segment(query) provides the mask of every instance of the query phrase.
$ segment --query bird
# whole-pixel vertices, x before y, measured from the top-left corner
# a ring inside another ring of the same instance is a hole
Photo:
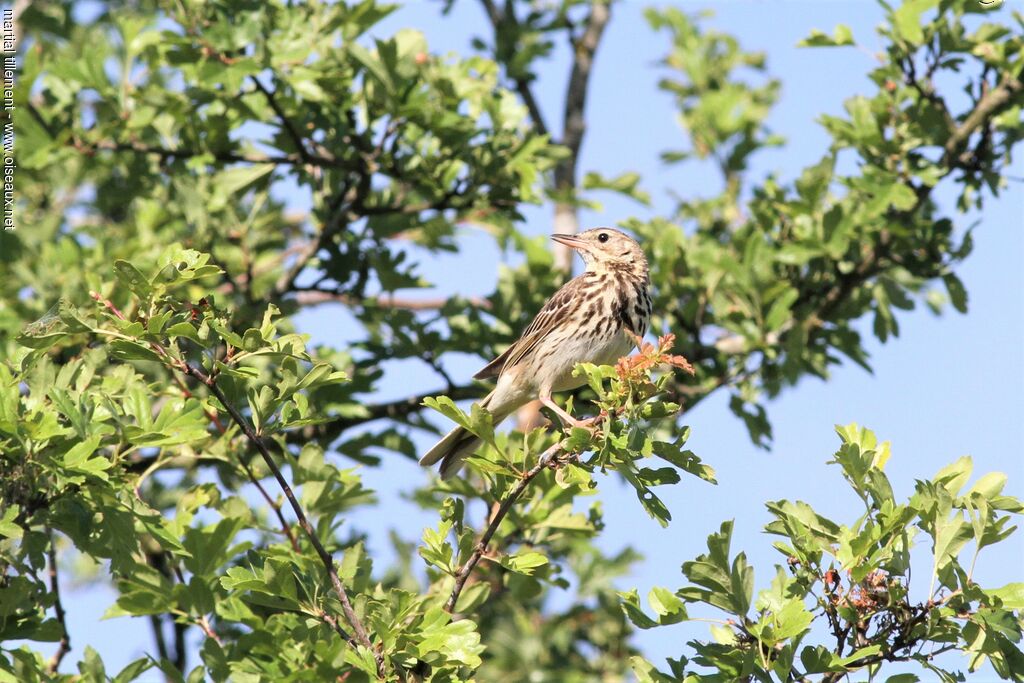
[[[613,363],[630,351],[647,330],[652,312],[648,261],[640,245],[633,238],[618,230],[601,226],[575,234],[553,234],[552,239],[575,250],[583,259],[585,271],[562,286],[544,305],[517,341],[473,376],[477,381],[497,377],[495,388],[478,404],[488,410],[495,426],[528,402],[537,399],[560,419],[564,427],[587,427],[591,422],[576,419],[552,400],[552,393],[574,389],[585,384],[585,378],[572,375],[576,365],[585,362],[601,365]],[[449,479],[458,473],[466,459],[480,447],[482,441],[462,426],[451,430],[419,460],[425,468],[440,462],[440,478]]]

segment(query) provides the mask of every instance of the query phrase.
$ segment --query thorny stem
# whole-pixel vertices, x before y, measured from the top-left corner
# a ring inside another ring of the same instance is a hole
[[[56,673],[63,658],[70,650],[70,637],[66,621],[66,614],[63,607],[60,595],[55,547],[55,539],[52,529],[47,529],[49,538],[47,550],[48,564],[48,572],[51,592],[54,596],[54,607],[57,620],[61,628],[61,635],[58,648],[49,661],[47,667],[48,673],[52,675]]]
[[[562,451],[562,446],[560,441],[549,448],[541,454],[536,465],[523,474],[519,481],[507,495],[493,515],[471,554],[459,568],[456,574],[454,587],[444,607],[447,612],[453,612],[458,599],[469,577],[476,565],[484,554],[491,539],[514,504],[541,471],[555,463],[557,457]]]

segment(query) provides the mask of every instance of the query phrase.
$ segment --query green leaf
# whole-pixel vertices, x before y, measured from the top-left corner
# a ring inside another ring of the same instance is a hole
[[[148,301],[153,293],[153,288],[150,283],[149,279],[144,276],[134,265],[127,261],[119,259],[114,262],[114,272],[119,281],[127,287],[137,296],[144,301]]]
[[[893,24],[898,34],[912,46],[920,45],[925,38],[921,24],[921,17],[924,11],[933,8],[937,5],[938,0],[905,0],[899,8],[893,13]]]
[[[215,182],[218,189],[230,196],[246,188],[273,171],[276,166],[271,163],[255,164],[231,168],[218,173]]]
[[[129,683],[135,680],[143,673],[156,665],[150,657],[145,657],[136,660],[124,667],[113,679],[112,683]]]
[[[75,445],[66,452],[62,459],[63,464],[66,469],[94,476],[103,480],[108,480],[106,470],[112,467],[112,463],[105,457],[101,456],[91,458],[98,448],[101,441],[101,436],[93,436]]]
[[[116,339],[110,343],[110,354],[113,358],[126,361],[131,360],[158,362],[162,362],[162,358],[146,344],[138,342],[121,339]]]
[[[944,467],[932,478],[934,482],[941,485],[953,496],[959,495],[960,491],[969,479],[973,470],[973,460],[968,456],[963,456],[953,463]]]
[[[790,317],[790,309],[797,299],[799,295],[798,291],[792,288],[788,288],[777,297],[772,304],[765,318],[765,331],[778,331],[782,326]]]
[[[487,601],[490,594],[491,586],[489,583],[482,581],[473,584],[465,588],[460,594],[455,607],[455,612],[459,614],[470,614]]]
[[[642,657],[638,656],[632,656],[629,660],[630,667],[635,675],[638,683],[675,683],[678,679],[666,675],[659,671],[649,662]]]
[[[648,600],[653,610],[659,617],[659,623],[663,625],[675,623],[685,620],[687,615],[683,601],[677,596],[666,588],[655,586],[649,591]]]
[[[24,531],[21,526],[14,522],[20,512],[20,506],[16,505],[8,505],[3,511],[2,517],[0,517],[0,536],[17,540],[22,538]]]
[[[639,602],[639,596],[635,588],[627,592],[619,592],[622,610],[632,624],[641,629],[648,629],[656,627],[660,624],[643,612]]]
[[[967,313],[968,298],[966,290],[962,282],[956,275],[950,273],[943,276],[943,281],[946,287],[951,302],[956,310],[961,313]]]
[[[1024,583],[1020,582],[1006,584],[1005,586],[995,589],[986,589],[985,593],[990,596],[997,598],[1002,602],[1002,606],[1007,609],[1020,610],[1024,609]]]
[[[836,25],[832,37],[817,29],[813,29],[808,37],[802,40],[798,43],[798,47],[825,47],[844,46],[855,45],[852,32],[848,26],[843,24]]]
[[[532,551],[521,551],[511,555],[506,555],[501,558],[500,562],[501,566],[515,572],[527,575],[532,575],[537,567],[547,564],[548,560],[543,554]]]

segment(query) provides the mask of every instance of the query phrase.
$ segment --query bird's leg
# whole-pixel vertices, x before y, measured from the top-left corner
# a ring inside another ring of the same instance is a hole
[[[579,420],[575,418],[559,406],[553,400],[549,391],[542,391],[538,397],[541,403],[553,411],[559,418],[562,422],[563,426],[569,425],[580,428],[589,429],[594,421],[593,419],[583,420]]]

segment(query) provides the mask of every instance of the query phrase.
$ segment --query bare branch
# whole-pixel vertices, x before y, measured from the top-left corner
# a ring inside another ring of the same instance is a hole
[[[469,384],[439,389],[388,402],[367,405],[361,415],[339,417],[329,422],[287,433],[287,440],[291,443],[304,443],[314,439],[330,443],[348,429],[360,425],[382,419],[401,421],[425,408],[423,402],[425,398],[442,394],[456,401],[460,400],[480,398],[484,392],[479,385]]]
[[[397,309],[419,311],[441,309],[450,299],[445,298],[413,299],[386,295],[382,295],[371,301],[372,305],[382,308]],[[294,299],[300,306],[311,306],[326,303],[339,303],[350,306],[363,304],[363,300],[356,299],[345,293],[317,289],[311,290],[304,290],[298,289],[295,294]],[[490,303],[487,299],[480,297],[470,297],[465,300],[473,307],[485,309],[490,309]]]
[[[159,659],[171,661],[171,659],[162,627],[163,618],[163,614],[151,614],[149,618],[153,633]]]
[[[176,669],[183,674],[186,672],[187,658],[187,652],[185,642],[186,624],[177,621],[168,615],[170,619],[174,636],[175,648],[174,664]]]
[[[607,0],[592,0],[591,10],[586,22],[583,35],[573,43],[574,59],[567,90],[563,124],[564,128],[560,144],[568,148],[571,154],[555,169],[556,188],[573,186],[575,182],[575,172],[580,148],[586,128],[584,115],[591,71],[594,57],[605,28],[610,18],[610,6]]]

